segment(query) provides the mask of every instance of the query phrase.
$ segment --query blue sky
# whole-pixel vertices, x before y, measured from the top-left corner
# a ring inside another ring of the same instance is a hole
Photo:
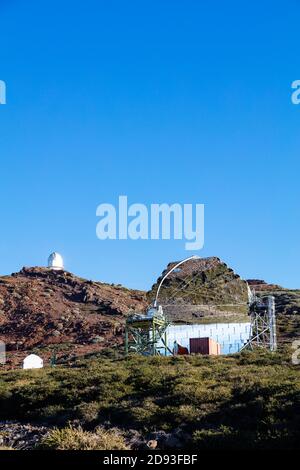
[[[0,107],[1,230],[0,239],[0,273],[5,274],[19,270],[24,265],[44,265],[49,253],[55,250],[62,253],[68,270],[85,277],[140,288],[149,288],[166,264],[192,254],[184,250],[184,241],[101,241],[96,238],[96,207],[103,202],[116,204],[120,194],[128,195],[129,203],[205,203],[205,247],[198,254],[202,256],[219,256],[245,278],[258,277],[290,287],[300,287],[299,153],[300,143],[300,107],[291,103],[291,82],[300,78],[299,39],[299,1],[218,2],[165,0],[137,1],[36,1],[0,0],[0,78],[7,83],[7,104]]]

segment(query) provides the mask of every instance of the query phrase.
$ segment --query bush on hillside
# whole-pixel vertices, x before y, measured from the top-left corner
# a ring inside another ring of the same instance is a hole
[[[49,450],[128,450],[128,448],[123,437],[117,429],[106,430],[101,427],[96,428],[93,432],[84,431],[81,427],[75,427],[69,424],[69,426],[61,429],[55,428],[44,437],[41,442],[41,448]]]

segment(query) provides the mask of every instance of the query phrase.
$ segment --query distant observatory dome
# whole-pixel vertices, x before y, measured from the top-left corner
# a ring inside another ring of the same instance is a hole
[[[23,369],[30,369],[43,368],[43,359],[38,356],[34,354],[29,354],[23,361]]]
[[[59,253],[55,252],[51,254],[48,259],[48,267],[51,269],[58,270],[62,270],[64,269],[64,265],[62,256]]]

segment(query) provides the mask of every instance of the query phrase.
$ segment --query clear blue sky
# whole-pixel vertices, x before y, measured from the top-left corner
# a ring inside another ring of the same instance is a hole
[[[5,274],[18,270],[24,265],[44,265],[50,252],[55,250],[63,253],[68,270],[88,278],[124,284],[132,287],[149,288],[167,262],[188,256],[182,241],[99,241],[95,234],[97,205],[103,202],[116,203],[120,194],[128,195],[130,203],[205,203],[206,209],[205,248],[197,254],[201,256],[218,255],[244,277],[258,277],[290,287],[300,287],[299,151],[300,147],[300,107],[291,104],[291,82],[300,78],[299,35],[300,4],[296,1],[215,2],[190,0],[72,1],[0,0],[0,79],[7,83],[7,105],[0,107],[1,228],[0,241],[0,273]]]

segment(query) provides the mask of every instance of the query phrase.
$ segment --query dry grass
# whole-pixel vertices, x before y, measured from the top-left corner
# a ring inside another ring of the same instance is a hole
[[[122,435],[116,429],[106,430],[101,427],[96,428],[93,432],[84,431],[80,426],[76,427],[69,425],[70,426],[60,429],[56,428],[49,432],[47,436],[42,439],[41,447],[45,449],[62,450],[129,450]]]

